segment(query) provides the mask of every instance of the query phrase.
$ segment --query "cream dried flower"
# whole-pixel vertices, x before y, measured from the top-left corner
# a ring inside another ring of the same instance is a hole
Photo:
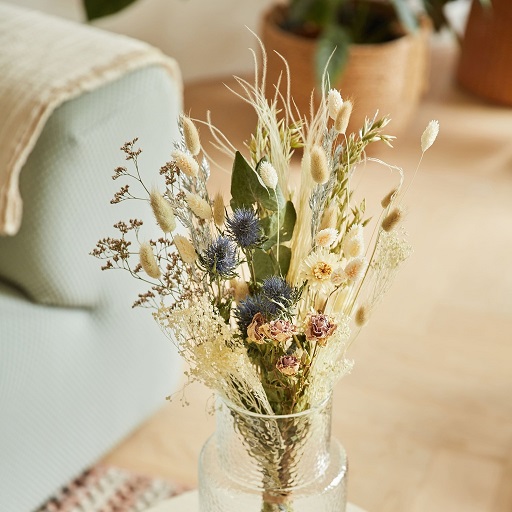
[[[222,228],[225,222],[226,213],[225,212],[225,207],[223,197],[219,191],[215,196],[213,204],[213,218],[215,223],[217,227]]]
[[[343,104],[343,100],[341,95],[339,91],[334,89],[328,91],[327,102],[328,112],[331,119],[336,120],[339,112]]]
[[[421,148],[423,153],[430,148],[436,139],[439,132],[439,122],[436,120],[431,120],[424,131],[421,137]]]
[[[162,195],[157,189],[153,189],[150,194],[150,203],[153,213],[160,228],[166,233],[171,233],[176,227],[176,222],[173,210],[171,205]]]
[[[363,226],[360,224],[356,224],[347,232],[343,240],[342,244],[342,248],[344,256],[348,259],[362,256],[364,253],[364,243]]]
[[[339,261],[336,255],[322,248],[309,254],[302,264],[300,274],[301,279],[307,280],[309,286],[313,289],[322,292],[329,292],[333,285],[331,281],[331,276],[335,268],[339,267]]]
[[[151,245],[147,242],[143,242],[140,246],[139,252],[140,262],[143,269],[149,277],[156,279],[160,277],[161,273],[156,261]]]
[[[324,150],[321,146],[316,145],[311,149],[310,160],[310,169],[311,175],[314,181],[319,184],[323,184],[327,182],[329,178],[329,172],[326,154]]]
[[[199,170],[199,166],[196,160],[190,155],[180,150],[176,150],[171,153],[171,155],[180,171],[186,175],[190,177],[197,177]]]
[[[331,279],[332,283],[336,286],[339,286],[348,280],[348,276],[342,267],[339,267],[333,271],[331,275]]]
[[[365,258],[354,258],[347,263],[344,270],[348,277],[351,282],[357,282],[363,277],[367,267],[367,262]]]
[[[327,248],[331,246],[336,240],[338,236],[338,231],[333,228],[325,228],[317,233],[315,238],[315,242],[318,247],[323,247]]]
[[[173,239],[176,247],[178,251],[183,262],[187,264],[193,264],[197,258],[197,254],[193,245],[187,238],[181,235],[175,235]]]
[[[187,204],[190,209],[198,218],[206,220],[210,220],[213,216],[211,207],[209,203],[198,195],[190,192],[185,192],[186,200]]]
[[[193,156],[197,156],[199,153],[201,148],[199,134],[197,129],[195,125],[189,117],[182,116],[183,133],[185,144],[187,148]]]
[[[266,187],[272,190],[276,189],[278,182],[278,177],[277,172],[271,163],[267,161],[261,163],[259,170],[260,176],[262,180]]]
[[[336,118],[334,128],[338,133],[343,134],[346,132],[350,119],[353,107],[351,100],[346,100],[343,104]]]

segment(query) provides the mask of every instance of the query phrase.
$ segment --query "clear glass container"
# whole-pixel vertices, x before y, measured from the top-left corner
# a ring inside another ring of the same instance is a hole
[[[249,412],[219,399],[216,415],[216,431],[203,447],[199,463],[199,490],[200,512],[344,512],[346,507],[347,462],[345,450],[331,435],[331,398],[321,404],[303,412],[289,415],[262,415]]]

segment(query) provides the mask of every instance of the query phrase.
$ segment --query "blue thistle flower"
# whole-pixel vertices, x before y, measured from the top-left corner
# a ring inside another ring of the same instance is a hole
[[[236,247],[227,237],[220,236],[215,240],[209,246],[199,257],[200,263],[212,278],[219,276],[223,278],[230,278],[235,276],[235,270],[239,263],[236,252]]]
[[[251,246],[257,245],[262,239],[260,222],[255,212],[249,208],[237,208],[233,211],[233,215],[227,219],[226,223],[229,235],[240,247],[244,249]]]
[[[285,279],[279,276],[272,276],[267,278],[263,281],[261,289],[261,293],[265,295],[270,301],[285,303],[289,303],[292,299],[293,294],[293,290],[291,286],[287,283]]]

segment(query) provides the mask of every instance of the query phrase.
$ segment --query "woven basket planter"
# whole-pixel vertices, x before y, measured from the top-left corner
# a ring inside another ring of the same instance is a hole
[[[497,103],[508,105],[512,105],[512,0],[492,0],[492,8],[488,9],[483,8],[478,1],[473,1],[470,12],[462,44],[457,76],[459,83],[470,92]]]
[[[426,87],[428,71],[429,49],[429,37],[432,30],[429,20],[425,19],[421,21],[421,28],[414,34],[407,34],[386,43],[363,45],[352,45],[349,51],[349,58],[342,77],[334,86],[339,89],[343,97],[352,99],[354,107],[349,130],[358,130],[366,117],[373,117],[378,109],[380,115],[390,115],[392,119],[389,132],[398,133],[406,127]],[[315,39],[301,37],[286,31],[280,27],[285,11],[283,6],[275,6],[266,13],[263,20],[262,39],[268,55],[267,90],[270,97],[274,91],[274,86],[284,69],[283,62],[276,52],[285,57],[289,65],[292,79],[291,88],[292,96],[302,114],[308,114],[312,89],[319,90],[315,77],[314,57],[316,45]],[[284,92],[284,84],[280,89]]]

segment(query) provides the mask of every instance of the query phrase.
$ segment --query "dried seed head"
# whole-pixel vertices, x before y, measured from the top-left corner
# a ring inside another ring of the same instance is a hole
[[[403,211],[400,207],[396,207],[385,217],[381,224],[384,231],[389,232],[393,230],[397,225],[403,217]]]
[[[316,245],[320,247],[330,247],[336,240],[338,236],[338,231],[333,228],[326,228],[317,232],[315,239]]]
[[[198,131],[195,125],[190,118],[182,115],[182,122],[183,130],[185,145],[192,155],[196,156],[199,154],[201,146]]]
[[[176,222],[173,210],[171,205],[162,195],[157,189],[153,189],[150,195],[150,203],[157,222],[162,231],[166,233],[172,232],[176,227]]]
[[[206,220],[210,220],[212,217],[212,210],[209,203],[198,195],[193,193],[185,192],[186,196],[186,200],[187,204],[190,209],[198,218]]]
[[[358,327],[361,327],[368,323],[369,317],[369,308],[365,305],[361,305],[357,310],[354,317],[355,323]]]
[[[439,132],[439,122],[436,120],[431,120],[424,131],[421,138],[421,147],[423,153],[434,143]]]
[[[334,127],[338,133],[343,134],[346,132],[352,111],[353,105],[350,100],[346,100],[341,107],[336,118]]]
[[[365,258],[355,258],[350,260],[346,266],[344,270],[349,279],[353,282],[358,282],[363,276],[366,270],[367,263]]]
[[[158,279],[161,274],[154,255],[153,250],[150,244],[146,242],[141,244],[139,251],[140,263],[143,269],[150,278]]]
[[[393,189],[381,200],[381,204],[384,209],[388,207],[391,203],[397,191],[397,189]]]
[[[336,204],[331,204],[324,210],[320,224],[319,230],[330,228],[336,228],[338,211]]]
[[[178,251],[183,262],[187,264],[192,264],[197,258],[197,254],[192,243],[188,239],[181,235],[176,235],[173,239],[176,247]]]
[[[324,150],[321,146],[316,145],[311,149],[310,162],[310,169],[311,175],[314,181],[319,184],[323,184],[327,182],[329,177],[329,172],[328,168],[327,157]]]
[[[328,112],[331,119],[336,120],[343,103],[343,100],[339,91],[334,89],[330,89],[328,93],[327,102]]]
[[[225,208],[222,194],[219,191],[214,198],[213,209],[213,216],[215,224],[221,229],[225,222]]]
[[[266,187],[274,191],[278,183],[278,177],[277,172],[270,162],[265,161],[261,163],[259,171],[260,172],[260,176],[262,180]]]
[[[346,259],[363,256],[364,252],[364,237],[363,228],[362,224],[354,224],[346,234],[343,239],[342,246],[343,253]]]
[[[176,150],[171,153],[171,155],[180,171],[190,177],[196,177],[199,170],[199,166],[196,160],[191,156],[179,150]]]

